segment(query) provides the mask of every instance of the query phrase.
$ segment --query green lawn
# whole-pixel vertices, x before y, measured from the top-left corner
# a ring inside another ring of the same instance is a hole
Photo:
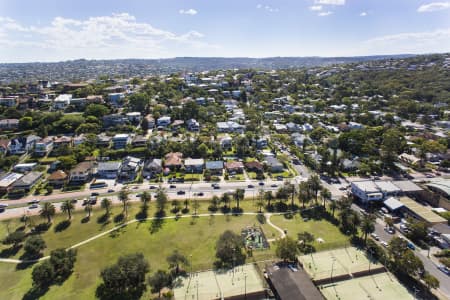
[[[349,244],[349,238],[340,232],[340,231],[337,227],[325,220],[312,220],[304,221],[302,217],[298,214],[296,214],[290,219],[280,215],[270,217],[272,223],[281,228],[287,230],[287,235],[297,239],[297,234],[306,231],[312,233],[315,239],[321,238],[325,241],[321,244],[316,240],[313,245],[317,251],[343,247]]]
[[[48,299],[94,299],[95,289],[100,280],[98,276],[101,269],[115,262],[120,255],[137,251],[143,252],[150,263],[152,271],[162,268],[167,268],[165,257],[174,249],[178,249],[187,255],[192,255],[192,264],[194,270],[210,269],[214,261],[214,249],[217,238],[226,228],[238,232],[246,226],[261,226],[269,239],[277,236],[277,232],[260,218],[253,216],[209,216],[194,219],[190,217],[177,220],[164,220],[159,230],[152,233],[153,221],[139,222],[133,223],[114,233],[102,237],[78,248],[78,257],[73,275],[61,286],[53,286],[43,298]],[[114,222],[104,225],[98,224],[96,220],[104,211],[96,210],[90,222],[82,223],[85,212],[76,212],[71,224],[66,230],[56,233],[54,228],[59,222],[66,219],[65,215],[59,215],[55,217],[53,226],[42,235],[47,244],[46,255],[52,250],[61,247],[67,247],[95,235],[116,225]],[[16,270],[14,264],[0,263],[0,299],[21,299],[24,294],[31,286],[31,267],[24,270]],[[22,224],[17,220],[12,220],[8,222],[0,222],[0,236],[6,236],[8,229],[13,230]],[[254,251],[254,257],[248,261],[267,259],[273,257],[273,249],[263,251]],[[241,206],[250,211],[255,211],[251,201],[244,201]],[[133,205],[130,210],[130,220],[139,210],[138,205]],[[199,212],[206,212],[206,203],[202,203]],[[113,209],[116,215],[121,211],[120,206]],[[43,221],[36,217],[32,221],[37,224]],[[10,258],[18,258],[23,253],[21,251]],[[150,214],[155,212],[152,206]]]
[[[275,173],[271,173],[270,175],[272,179],[278,178],[276,177],[278,176],[282,176],[284,178],[289,178],[293,177],[293,175],[289,170],[285,170],[284,172]]]
[[[245,178],[243,174],[236,174],[232,175],[229,175],[229,177],[228,181],[241,181],[245,180]]]

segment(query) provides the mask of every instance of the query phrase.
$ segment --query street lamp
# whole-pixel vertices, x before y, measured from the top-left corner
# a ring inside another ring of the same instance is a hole
[[[332,266],[330,278],[332,283],[333,276],[334,264],[336,260],[336,259],[334,256],[332,259]]]
[[[247,299],[246,292],[246,281],[247,275],[244,271],[244,299]]]
[[[234,271],[235,259],[235,248],[232,248],[232,254],[233,252],[232,261],[232,267],[233,265],[232,270],[233,273],[232,278],[232,285],[234,285],[234,277],[235,269]]]
[[[192,277],[192,254],[189,255],[190,265],[190,270],[191,268],[190,273],[190,277]]]

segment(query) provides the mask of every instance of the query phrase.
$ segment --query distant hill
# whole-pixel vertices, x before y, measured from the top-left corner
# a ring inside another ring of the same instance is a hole
[[[87,60],[83,59],[59,62],[6,63],[0,64],[0,83],[32,81],[42,79],[59,81],[76,79],[83,80],[97,77],[103,75],[116,76],[116,75],[128,77],[155,74],[164,74],[181,71],[192,72],[223,69],[248,69],[248,68],[265,70],[310,67],[388,59],[408,58],[415,55],[405,54],[401,55],[390,55],[347,57],[279,57],[257,58],[238,57],[234,58],[216,57],[180,57],[164,59],[130,59],[108,60]]]

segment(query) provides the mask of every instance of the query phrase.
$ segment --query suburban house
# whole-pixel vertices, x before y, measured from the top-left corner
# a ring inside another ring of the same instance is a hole
[[[112,137],[102,134],[101,134],[97,136],[97,140],[96,145],[98,147],[109,147],[111,145]]]
[[[195,132],[199,131],[200,127],[199,122],[194,119],[189,119],[188,121],[187,119],[186,126],[187,124],[187,128],[189,131],[193,131]]]
[[[6,155],[8,151],[10,144],[10,140],[6,139],[0,139],[0,155]]]
[[[103,127],[106,128],[118,126],[127,124],[128,122],[128,118],[120,114],[109,114],[111,115],[106,115],[102,117]]]
[[[145,147],[147,144],[147,137],[142,135],[136,135],[132,140],[131,144],[132,144],[133,147]]]
[[[262,149],[268,146],[268,142],[266,138],[260,138],[256,140],[256,146],[258,149]]]
[[[11,107],[16,107],[18,102],[18,96],[13,96],[15,97],[1,97],[0,100],[0,106]]]
[[[153,129],[155,126],[155,120],[152,115],[147,115],[145,118],[147,122],[147,129]]]
[[[179,152],[172,152],[165,155],[164,166],[172,170],[178,169],[182,167],[183,165],[182,160],[183,154]]]
[[[119,172],[122,164],[119,160],[119,162],[113,161],[115,162],[99,162],[97,167],[97,171],[96,175],[98,178],[113,179],[117,178]]]
[[[36,141],[35,145],[34,152],[37,156],[44,156],[51,152],[53,148],[53,140],[51,137],[47,137],[40,140]]]
[[[117,134],[112,138],[113,148],[116,149],[122,149],[126,148],[126,147],[129,143],[130,145],[131,139],[129,134]]]
[[[12,139],[9,146],[8,150],[11,155],[22,154],[23,154],[31,150],[32,150],[35,145],[36,141],[40,140],[41,138],[37,136],[33,135],[29,135],[25,137],[24,136]]]
[[[224,165],[223,161],[206,161],[205,165],[205,169],[210,172],[211,175],[215,175],[220,176],[222,175]]]
[[[170,125],[171,123],[171,117],[169,116],[163,116],[157,119],[157,127],[162,128],[164,128]]]
[[[138,174],[141,163],[141,159],[130,156],[128,156],[123,159],[120,170],[118,175],[119,179],[128,181],[132,181],[135,180]]]
[[[37,184],[39,180],[43,175],[41,172],[29,172],[29,173],[25,175],[13,183],[11,188],[13,191],[24,190],[28,192]]]
[[[109,93],[107,97],[107,100],[112,106],[119,107],[122,105],[125,97],[124,93]]]
[[[160,159],[153,159],[146,162],[143,169],[143,176],[147,178],[148,177],[152,178],[153,177],[154,177],[162,172],[162,160]]]
[[[24,175],[19,173],[8,173],[0,178],[0,192],[4,193],[5,192],[9,191],[11,187],[17,180],[21,179]]]
[[[172,130],[172,131],[176,132],[177,131],[184,125],[184,121],[182,120],[175,120],[172,124],[171,126]]]
[[[405,153],[403,153],[399,155],[399,160],[407,164],[412,166],[417,165],[420,163],[421,159],[413,155]]]
[[[38,164],[36,163],[19,163],[21,164],[17,164],[13,167],[13,171],[15,172],[24,173],[32,171],[33,169],[37,167]]]
[[[283,164],[276,158],[274,157],[269,157],[271,156],[267,157],[266,157],[265,161],[267,165],[269,168],[270,172],[274,173],[283,172],[284,168]]]
[[[62,95],[58,95],[53,101],[53,108],[59,110],[65,109],[65,108],[71,104],[72,96],[72,94],[60,94]]]
[[[47,178],[48,184],[56,188],[60,188],[60,187],[64,186],[68,178],[68,176],[65,172],[61,170],[56,170],[58,171],[55,171]]]
[[[201,173],[203,172],[204,164],[204,159],[194,159],[188,158],[187,160],[186,158],[184,162],[186,173]]]
[[[264,165],[257,161],[253,161],[245,163],[245,167],[247,170],[247,171],[259,173],[263,173],[264,171]]]
[[[92,178],[93,170],[93,163],[89,161],[85,161],[78,164],[71,170],[70,171],[69,177],[69,181],[74,184],[83,184],[87,182]]]
[[[234,174],[239,173],[239,174],[243,173],[244,169],[244,164],[241,162],[235,161],[225,162],[225,168],[228,172],[230,174]]]
[[[14,130],[18,129],[19,125],[19,120],[17,119],[3,119],[1,120],[0,121],[0,129],[3,130]]]
[[[140,112],[130,112],[125,114],[129,122],[134,124],[138,124],[141,120],[142,119],[141,114]]]
[[[291,136],[291,138],[295,146],[299,147],[303,147],[303,145],[308,144],[312,144],[312,140],[307,136],[303,134],[297,133],[293,133]]]
[[[227,135],[228,136],[223,137],[220,141],[220,145],[222,149],[227,150],[233,149],[232,148],[232,139],[231,137]]]
[[[102,104],[104,103],[103,96],[101,95],[90,95],[86,97],[86,100],[87,104]]]
[[[71,147],[72,145],[72,137],[65,136],[61,136],[54,139],[53,143],[54,147],[54,149],[57,149],[62,146],[66,146]]]
[[[245,126],[243,125],[241,125],[233,121],[228,121],[226,122],[217,122],[217,128],[218,132],[225,133],[223,132],[230,133],[243,133],[245,128]]]

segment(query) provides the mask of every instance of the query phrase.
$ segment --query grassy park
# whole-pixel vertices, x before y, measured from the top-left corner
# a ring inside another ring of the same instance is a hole
[[[199,201],[198,213],[207,215],[200,217],[193,217],[187,214],[184,218],[174,219],[136,221],[79,247],[74,272],[61,286],[55,285],[44,295],[43,299],[94,299],[95,290],[100,281],[99,274],[102,269],[112,264],[122,255],[141,251],[150,263],[151,273],[159,269],[168,267],[165,259],[175,248],[190,258],[192,270],[206,270],[212,268],[215,257],[215,244],[220,234],[229,229],[238,233],[247,226],[260,226],[268,239],[279,238],[279,232],[267,223],[262,215],[208,215],[208,203]],[[48,255],[50,251],[61,247],[66,248],[134,219],[140,210],[140,205],[134,204],[130,206],[126,221],[118,218],[122,210],[122,206],[113,206],[110,220],[106,222],[101,218],[105,211],[99,208],[94,209],[90,220],[85,219],[86,212],[81,211],[74,212],[69,227],[60,226],[67,220],[67,214],[58,214],[54,217],[52,226],[41,234],[47,245],[43,255]],[[341,234],[338,229],[326,221],[320,220],[303,221],[297,214],[288,220],[283,215],[272,215],[271,220],[274,225],[288,229],[288,235],[303,231],[309,231],[317,237],[321,237],[327,242],[323,244],[324,248],[338,247],[347,242],[347,238]],[[30,288],[32,283],[31,276],[32,266],[22,268],[10,263],[0,263],[0,299],[21,299]],[[0,236],[4,237],[24,224],[18,219],[0,222]],[[253,257],[247,258],[247,262],[257,261],[274,258],[274,246],[267,250],[253,251]],[[23,254],[23,249],[11,254],[4,250],[10,246],[0,245],[1,258],[20,258]],[[254,212],[258,210],[252,201],[247,200],[240,202],[244,212]],[[30,218],[30,224],[35,226],[46,221],[36,215]],[[149,210],[149,218],[156,212],[153,201]],[[172,206],[168,205],[167,216],[175,216],[170,210]],[[322,250],[322,244],[316,245],[318,250]]]

